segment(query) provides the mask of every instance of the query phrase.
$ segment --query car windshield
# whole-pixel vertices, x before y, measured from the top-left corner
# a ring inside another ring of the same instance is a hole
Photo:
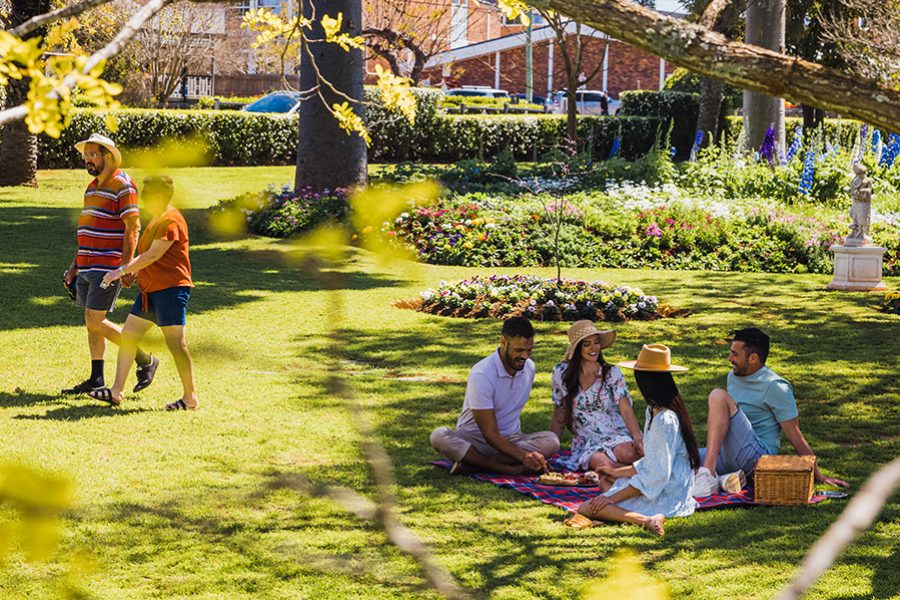
[[[446,94],[450,95],[472,97],[489,97],[492,95],[489,93],[484,91],[474,90],[451,90]]]
[[[252,112],[263,112],[286,113],[290,111],[297,102],[297,99],[287,94],[277,94],[264,97],[248,105],[245,110]]]
[[[579,102],[601,102],[602,94],[598,92],[577,92],[577,98]]]

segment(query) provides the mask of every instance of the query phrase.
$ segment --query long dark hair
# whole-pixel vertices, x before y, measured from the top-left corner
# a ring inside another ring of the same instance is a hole
[[[569,430],[575,432],[572,428],[572,416],[574,399],[578,394],[580,390],[580,374],[583,360],[581,356],[582,340],[576,347],[572,357],[569,361],[562,378],[566,390],[563,399],[563,406],[565,411],[566,421],[566,426]],[[605,383],[608,374],[611,366],[604,360],[602,350],[598,351],[598,360],[601,368],[600,375],[601,383]]]
[[[647,403],[652,406],[672,410],[678,417],[682,436],[686,446],[692,470],[698,469],[701,465],[697,443],[688,412],[671,373],[635,370],[635,378],[638,386]]]

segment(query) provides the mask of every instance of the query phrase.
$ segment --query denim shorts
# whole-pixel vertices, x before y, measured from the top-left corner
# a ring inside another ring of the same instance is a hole
[[[755,469],[756,461],[767,452],[755,433],[749,420],[743,411],[739,410],[730,418],[728,431],[721,446],[718,456],[716,470],[719,475],[739,470],[743,470],[749,478]],[[701,463],[706,459],[706,449],[701,447],[700,452]]]
[[[139,292],[130,313],[143,319],[151,321],[160,327],[178,325],[183,326],[186,322],[186,310],[191,290],[190,286],[179,286],[147,293],[148,311],[142,311],[144,294]]]
[[[116,281],[106,288],[101,288],[100,285],[106,273],[102,271],[86,271],[78,273],[76,280],[76,306],[107,312],[112,312],[122,287],[120,281]]]

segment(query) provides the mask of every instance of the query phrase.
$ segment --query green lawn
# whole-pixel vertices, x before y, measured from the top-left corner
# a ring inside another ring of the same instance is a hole
[[[219,242],[204,229],[204,209],[222,198],[292,180],[292,168],[222,168],[172,171],[192,232],[192,263],[197,286],[191,302],[188,328],[203,410],[172,415],[158,410],[181,393],[177,377],[159,334],[150,335],[147,346],[164,360],[156,383],[115,410],[84,398],[61,398],[56,392],[86,376],[89,358],[80,314],[64,295],[59,279],[74,250],[74,225],[87,177],[84,172],[42,172],[40,190],[0,188],[0,457],[67,475],[76,484],[77,507],[66,519],[60,556],[46,564],[27,563],[15,555],[0,573],[1,597],[48,597],[68,555],[84,551],[93,557],[97,569],[81,578],[81,587],[96,598],[259,598],[432,597],[416,564],[386,542],[384,534],[332,504],[276,485],[287,474],[303,474],[315,482],[337,481],[371,496],[371,480],[344,407],[327,386],[323,351],[336,316],[318,281],[286,258],[291,243],[251,237]],[[452,424],[461,405],[468,368],[495,348],[500,323],[433,317],[391,306],[438,282],[489,270],[382,264],[358,252],[346,270],[342,345],[349,381],[374,416],[381,440],[395,463],[402,521],[430,545],[440,562],[466,587],[489,598],[572,598],[591,580],[606,575],[616,548],[634,548],[649,571],[670,585],[674,597],[770,598],[846,504],[837,500],[810,507],[715,511],[669,521],[664,540],[631,526],[607,526],[576,533],[561,527],[563,511],[467,478],[452,478],[432,466],[428,435],[435,426]],[[607,359],[633,358],[642,343],[665,342],[691,371],[680,379],[699,437],[705,436],[705,396],[727,374],[725,332],[750,323],[764,327],[774,339],[770,365],[794,383],[804,430],[826,473],[843,476],[857,489],[874,469],[898,455],[900,436],[898,366],[900,318],[876,312],[877,295],[826,292],[824,276],[616,270],[567,270],[564,275],[635,285],[693,313],[688,318],[614,325],[619,337]],[[890,598],[900,596],[900,495],[895,494],[877,521],[815,586],[810,598]],[[537,382],[523,419],[526,430],[545,429],[550,416],[549,372],[565,349],[565,324],[537,324]],[[134,292],[126,292],[113,318],[121,323]],[[107,352],[107,379],[112,379],[114,348]]]

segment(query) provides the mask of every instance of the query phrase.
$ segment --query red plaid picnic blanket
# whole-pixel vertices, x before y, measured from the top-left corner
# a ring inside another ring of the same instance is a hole
[[[475,479],[493,484],[497,486],[509,488],[547,504],[559,507],[570,512],[575,512],[581,503],[594,497],[601,492],[597,486],[556,486],[539,484],[535,475],[521,475],[513,476],[497,474],[480,473],[471,475]],[[748,487],[737,493],[721,492],[708,497],[697,497],[698,510],[744,506],[757,506],[752,488]],[[559,470],[564,470],[557,460],[568,455],[570,451],[563,451],[549,459],[550,466]],[[451,467],[451,460],[437,460],[430,464],[447,469]],[[815,503],[825,499],[824,496],[814,495],[809,503]]]

